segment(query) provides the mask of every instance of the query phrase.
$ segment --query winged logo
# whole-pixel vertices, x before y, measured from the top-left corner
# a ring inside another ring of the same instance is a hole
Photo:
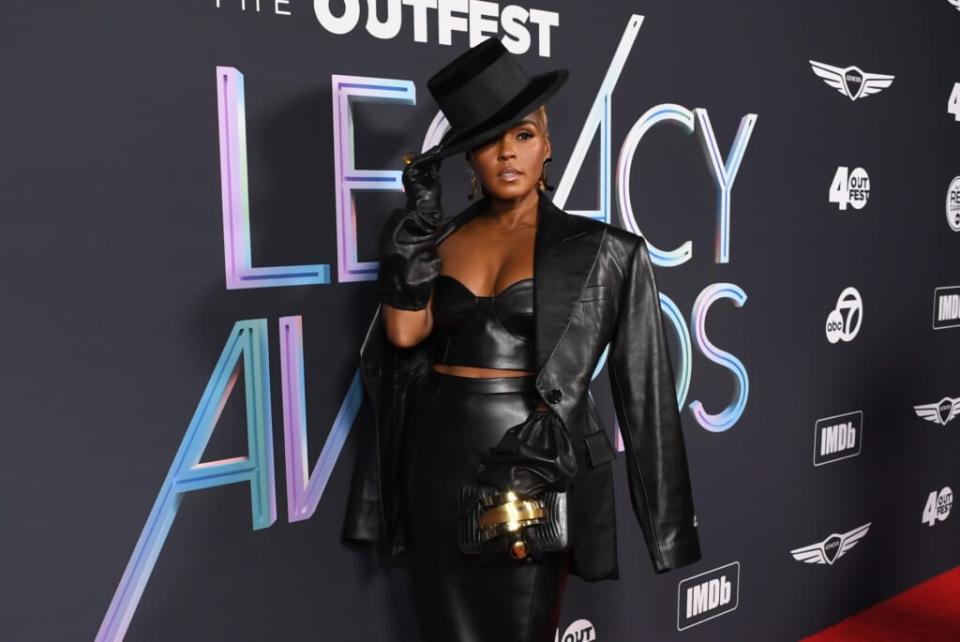
[[[842,534],[833,533],[821,542],[797,548],[790,551],[792,555],[796,560],[812,564],[827,564],[831,565],[860,541],[866,534],[872,522],[867,523]]]
[[[955,418],[960,414],[960,398],[953,399],[945,397],[936,403],[924,404],[913,406],[917,416],[935,424],[944,425]]]
[[[891,75],[865,72],[855,66],[842,68],[815,61],[809,60],[813,71],[818,76],[829,86],[834,88],[854,101],[859,98],[872,95],[878,93],[891,85],[895,77]]]

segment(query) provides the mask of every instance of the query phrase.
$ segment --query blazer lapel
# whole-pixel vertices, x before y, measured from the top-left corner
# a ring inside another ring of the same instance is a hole
[[[536,353],[536,368],[538,373],[542,370],[566,330],[599,251],[603,228],[584,217],[569,214],[558,208],[547,195],[541,191],[539,205],[539,218],[534,247],[534,294]]]

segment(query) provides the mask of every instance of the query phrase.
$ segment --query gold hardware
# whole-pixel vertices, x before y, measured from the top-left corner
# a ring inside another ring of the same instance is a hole
[[[522,559],[526,558],[528,554],[528,550],[526,542],[523,540],[514,541],[511,547],[511,552],[512,556],[516,559]]]
[[[478,526],[482,529],[494,528],[501,524],[507,524],[510,531],[518,529],[514,525],[523,522],[542,519],[545,513],[542,503],[535,500],[514,500],[483,512],[478,519]]]

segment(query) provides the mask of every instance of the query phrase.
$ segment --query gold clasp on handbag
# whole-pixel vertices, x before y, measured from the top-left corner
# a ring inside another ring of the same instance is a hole
[[[482,542],[486,542],[500,535],[507,533],[514,533],[527,526],[543,523],[546,517],[546,510],[543,502],[536,499],[522,499],[513,492],[509,491],[482,498],[481,505],[486,508],[479,516],[477,524],[480,531],[480,538]],[[520,538],[512,544],[511,552],[516,559],[524,559],[527,554],[527,544]]]
[[[486,543],[499,536],[505,537],[510,556],[518,560],[526,559],[530,554],[532,544],[539,551],[549,553],[568,550],[567,515],[567,492],[547,490],[535,498],[524,497],[514,491],[499,491],[493,487],[468,484],[461,487],[458,502],[458,510],[461,517],[458,535],[459,550],[465,554],[480,554]]]

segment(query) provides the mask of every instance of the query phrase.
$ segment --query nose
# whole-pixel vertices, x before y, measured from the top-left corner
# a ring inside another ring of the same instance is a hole
[[[499,143],[498,159],[503,160],[509,158],[515,157],[515,153],[512,148],[512,142],[508,134],[506,134],[500,138]]]

